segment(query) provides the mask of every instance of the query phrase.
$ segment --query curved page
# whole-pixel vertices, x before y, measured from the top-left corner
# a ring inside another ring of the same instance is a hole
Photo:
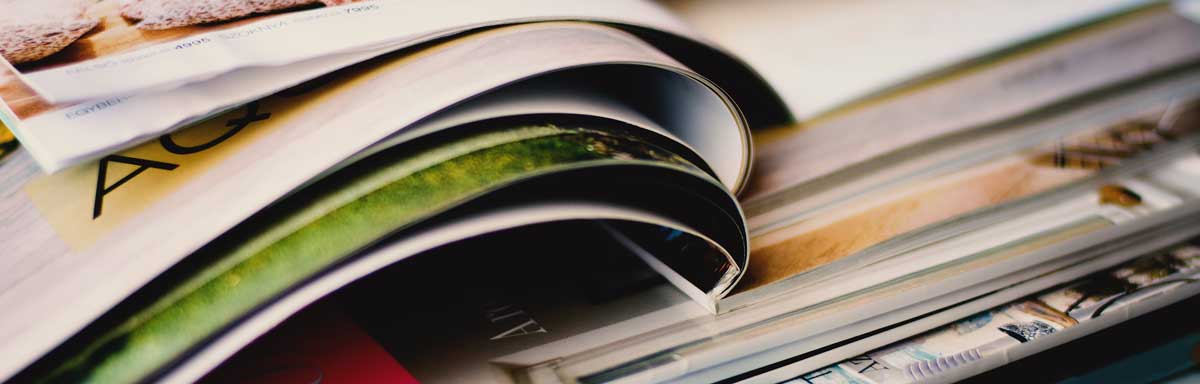
[[[579,34],[604,27],[550,24],[495,30],[431,48],[421,54],[380,61],[255,102],[181,132],[88,165],[44,177],[21,151],[4,160],[3,206],[10,218],[0,230],[6,237],[23,239],[0,258],[7,272],[0,300],[11,312],[0,323],[0,334],[9,339],[0,371],[10,373],[58,343],[167,268],[250,215],[361,150],[424,116],[397,113],[397,109],[435,111],[485,90],[554,69],[605,64],[646,62],[645,50],[627,50],[633,38],[615,38],[610,34]],[[532,36],[557,38],[593,55],[587,60],[534,49],[515,49]],[[488,61],[461,61],[461,56],[488,53]],[[472,89],[443,86],[457,81],[480,86]]]
[[[538,115],[583,116],[609,119],[656,132],[675,143],[659,145],[680,146],[675,152],[689,157],[692,162],[715,176],[735,194],[744,188],[749,179],[752,151],[750,133],[737,111],[717,88],[690,73],[649,66],[610,65],[579,68],[534,77],[467,100],[446,111],[434,115],[358,153],[342,164],[348,164],[381,150],[425,135],[455,126],[496,118]]]
[[[469,221],[456,221],[414,237],[383,246],[319,278],[232,328],[164,377],[164,382],[191,382],[285,320],[291,325],[299,311],[320,297],[338,291],[321,301],[355,302],[384,311],[373,320],[388,328],[414,331],[400,337],[420,336],[423,340],[395,341],[388,346],[398,353],[387,357],[391,365],[398,361],[423,382],[505,382],[490,370],[524,354],[556,356],[610,341],[602,336],[606,328],[666,307],[699,314],[707,312],[646,270],[638,258],[604,235],[603,226],[648,230],[662,234],[662,228],[681,225],[618,205],[569,202],[532,204],[469,217]],[[263,367],[249,367],[218,370],[204,382],[241,382],[261,373]],[[483,233],[498,221],[523,226],[503,233]],[[467,234],[480,237],[453,244],[436,237],[453,238]],[[405,316],[414,308],[422,308],[428,316]],[[457,353],[453,363],[445,360],[445,353]],[[672,240],[676,244],[693,235],[685,234]],[[489,308],[493,311],[494,324],[484,315]],[[420,342],[423,348],[404,348]],[[689,243],[700,246],[700,237]],[[530,220],[544,225],[527,225]]]
[[[246,313],[392,233],[405,230],[457,206],[531,180],[588,167],[637,166],[668,166],[690,177],[701,177],[680,157],[631,136],[610,134],[588,129],[566,129],[546,125],[500,130],[469,129],[461,139],[445,141],[445,137],[420,143],[394,148],[327,178],[257,216],[188,259],[183,268],[192,271],[168,273],[182,275],[161,293],[146,292],[130,312],[119,309],[108,318],[131,312],[127,320],[103,320],[47,359],[47,381],[57,381],[68,378],[102,382],[138,381],[150,375]],[[722,252],[706,255],[717,268],[690,268],[718,276],[684,275],[703,290],[725,292],[745,264],[738,265],[726,250],[745,255],[744,229],[736,212],[726,212],[724,224],[702,226],[702,231],[734,233],[733,237],[716,232],[715,239],[732,239],[714,247]],[[571,188],[555,190],[549,185],[520,195],[525,196],[544,195],[534,200],[571,193]],[[612,178],[600,177],[582,189],[580,180],[572,181],[573,188],[590,191],[605,190]],[[609,194],[637,186],[628,182],[613,182]],[[73,356],[58,364],[53,356],[62,354]],[[704,204],[687,204],[686,210],[702,209]],[[709,189],[723,190],[719,184],[709,182]],[[705,213],[710,221],[723,213]],[[668,264],[690,262],[686,260],[663,260]],[[118,324],[111,330],[102,330],[105,324]],[[727,208],[733,198],[724,192]],[[73,345],[83,345],[77,352],[69,352]],[[42,378],[35,367],[30,375]],[[89,334],[100,334],[87,342]]]
[[[498,367],[521,366],[522,355],[559,356],[613,340],[604,336],[608,328],[625,326],[631,320],[673,305],[679,311],[705,312],[680,293],[663,284],[630,251],[606,236],[604,227],[663,235],[666,223],[634,210],[634,216],[618,220],[558,221],[490,234],[410,257],[412,247],[393,243],[321,278],[301,292],[272,305],[205,348],[168,377],[168,381],[192,381],[197,376],[183,374],[234,352],[249,340],[243,335],[258,335],[317,296],[338,288],[337,292],[287,320],[284,327],[307,318],[314,308],[338,307],[354,313],[354,322],[370,323],[368,331],[390,351],[388,360],[401,365],[423,383],[460,382],[509,382],[507,375],[497,375]],[[544,213],[521,213],[525,217],[559,216],[597,210],[618,211],[626,208],[610,205],[597,206],[572,203],[543,208],[544,204],[519,209]],[[223,368],[209,375],[205,382],[244,382],[272,365],[254,362],[239,368]],[[702,248],[699,238],[684,240],[691,235],[670,235],[674,244],[686,243]],[[470,217],[476,221],[516,216],[503,213]],[[406,258],[380,272],[375,271],[400,258]],[[421,308],[422,316],[410,316],[414,308]],[[450,353],[457,357],[451,361],[444,358]],[[341,285],[355,279],[348,288]]]

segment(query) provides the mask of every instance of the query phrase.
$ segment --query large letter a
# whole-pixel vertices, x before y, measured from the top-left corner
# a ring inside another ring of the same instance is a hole
[[[101,215],[104,196],[111,192],[149,168],[155,168],[170,171],[178,167],[178,164],[174,164],[150,160],[128,157],[117,155],[110,155],[100,159],[94,200],[93,215],[93,219],[97,218]],[[109,162],[118,162],[138,166],[138,168],[123,177],[112,185],[107,187],[105,186],[107,174],[107,170]]]

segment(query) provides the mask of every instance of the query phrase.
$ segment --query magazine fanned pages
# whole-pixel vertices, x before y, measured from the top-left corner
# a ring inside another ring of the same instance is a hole
[[[1185,1],[835,2],[303,0],[0,0],[0,238],[8,239],[0,252],[0,381],[39,383],[378,381],[409,383],[943,382],[962,379],[1195,296],[1200,212],[1200,27]]]

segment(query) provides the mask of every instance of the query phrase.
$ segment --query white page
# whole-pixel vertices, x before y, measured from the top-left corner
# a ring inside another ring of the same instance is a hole
[[[676,0],[667,2],[669,7],[700,32],[748,62],[776,89],[797,118],[807,119],[856,99],[967,60],[1091,20],[1149,3],[1145,0],[1031,0],[1009,1],[973,0],[911,0],[893,1],[847,0],[784,1],[762,0],[740,1],[697,1]]]
[[[302,82],[385,53],[387,49],[328,56],[292,64],[287,69],[255,67],[234,71],[211,80],[162,92],[124,96],[81,104],[36,115],[23,120],[12,118],[5,121],[23,145],[46,172],[55,172],[141,143],[184,126],[197,119],[287,88]]]

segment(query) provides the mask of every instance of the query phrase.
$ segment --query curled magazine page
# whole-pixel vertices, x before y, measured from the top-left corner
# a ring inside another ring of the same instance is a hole
[[[3,256],[9,288],[0,294],[0,300],[13,312],[0,323],[0,333],[23,340],[21,350],[8,351],[1,372],[15,373],[23,358],[33,359],[111,307],[141,285],[262,208],[368,148],[441,109],[505,85],[550,71],[611,65],[643,67],[652,72],[673,73],[710,90],[686,71],[674,72],[676,64],[629,35],[602,26],[556,23],[509,27],[472,35],[410,54],[382,58],[232,110],[156,141],[51,175],[42,175],[24,150],[6,159],[2,169],[6,180],[3,206],[15,215],[0,228],[8,236],[26,239]],[[740,117],[725,117],[722,124],[701,126],[739,132],[708,132],[738,139],[689,143],[688,131],[673,131],[686,116],[686,108],[672,110],[673,115],[654,113],[653,103],[634,108],[681,139],[667,140],[687,151],[735,155],[734,161],[748,155],[749,141]],[[704,169],[722,169],[719,176],[731,191],[743,183],[749,164],[721,159]],[[609,83],[651,95],[671,89],[670,83]],[[576,54],[560,55],[530,41],[548,42],[547,37],[563,42]],[[718,94],[699,105],[728,104]],[[179,223],[187,223],[188,231],[177,230]],[[692,130],[690,138],[706,133]]]
[[[440,113],[427,118],[418,126],[408,128],[369,148],[356,154],[354,158],[362,158],[380,149],[450,127],[495,118],[528,115],[552,115],[601,117],[654,131],[688,149],[679,152],[694,152],[703,159],[702,167],[712,167],[710,171],[735,194],[744,189],[749,180],[752,151],[750,132],[729,100],[709,83],[689,72],[664,71],[659,68],[619,66],[598,66],[590,68],[581,68],[544,75],[492,91],[454,106],[453,113]],[[646,85],[636,89],[612,85],[611,78]]]
[[[690,224],[667,224],[705,242],[712,251],[685,252],[671,259],[669,250],[680,245],[655,246],[661,260],[704,291],[728,292],[730,281],[723,276],[743,269],[746,237],[732,197],[720,185],[681,158],[617,129],[558,128],[554,125],[517,125],[507,128],[503,121],[494,121],[391,148],[333,174],[260,213],[199,251],[134,296],[126,308],[113,311],[20,376],[45,381],[82,377],[102,381],[141,381],[184,357],[184,353],[236,321],[321,273],[394,234],[399,242],[418,235],[424,226],[448,220],[462,210],[490,211],[525,200],[539,201],[604,194],[604,199],[639,205]],[[484,221],[468,221],[479,230],[498,230]],[[563,211],[564,219],[601,218]],[[617,226],[636,240],[639,232]],[[674,198],[679,206],[662,206],[661,202]],[[614,181],[615,174],[628,175],[628,180]],[[639,172],[657,176],[638,177]]]
[[[620,225],[624,231],[673,236],[678,243],[692,235],[658,231],[643,224],[606,220],[565,222],[519,228],[453,244],[405,260],[343,288],[302,311],[298,318],[337,316],[348,320],[371,341],[364,343],[378,346],[413,379],[423,383],[480,382],[512,382],[520,367],[603,344],[634,329],[651,330],[661,319],[705,316],[706,311],[670,285],[626,249],[609,239],[599,225]],[[284,339],[267,335],[208,375],[202,382],[240,382],[259,375],[264,365],[292,366],[297,357],[268,353],[261,344],[295,345],[300,339]],[[358,264],[370,262],[380,267],[389,253],[398,256],[404,246],[399,243],[382,248],[345,269],[361,269]],[[399,305],[379,305],[376,296],[383,292],[417,292],[426,292]],[[276,327],[272,333],[300,331],[295,317]],[[563,205],[555,208],[567,212],[583,212],[596,209],[585,205]],[[487,251],[519,245],[522,251],[500,256]],[[410,316],[410,308],[428,308],[430,316]],[[233,339],[226,336],[210,346],[204,355]],[[277,305],[247,323],[252,324],[276,311]],[[325,321],[300,326],[329,326]],[[479,268],[451,267],[466,263]],[[452,360],[441,358],[451,353],[458,357]],[[454,271],[451,276],[432,271]],[[409,348],[417,343],[425,348]]]

